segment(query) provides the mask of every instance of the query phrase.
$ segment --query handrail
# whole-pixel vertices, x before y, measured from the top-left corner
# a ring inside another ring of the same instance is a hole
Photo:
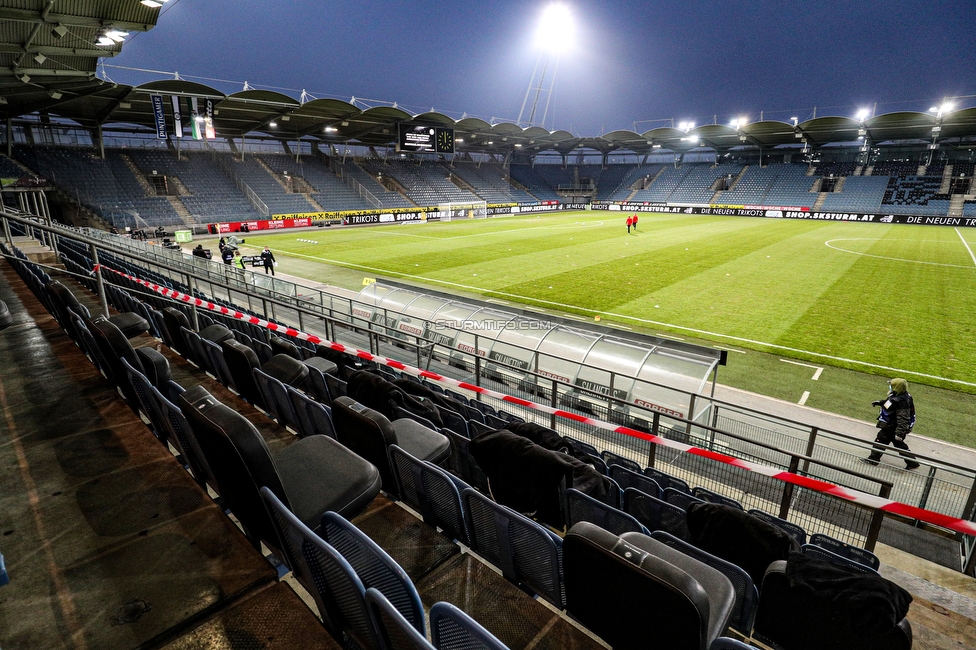
[[[240,191],[244,194],[259,213],[265,216],[271,216],[271,211],[267,205],[236,172],[227,160],[225,156],[220,155],[209,143],[205,141],[208,149],[210,150],[212,158],[233,181]]]

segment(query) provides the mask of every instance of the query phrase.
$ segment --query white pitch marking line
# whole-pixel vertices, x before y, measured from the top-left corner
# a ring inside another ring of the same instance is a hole
[[[798,405],[805,405],[806,402],[810,395],[810,391],[804,391],[799,401],[798,400]]]
[[[824,368],[818,366],[785,359],[780,359],[780,361],[785,363],[816,369],[812,379],[814,381],[818,380]]]
[[[747,352],[740,350],[730,348],[721,346],[714,345],[713,348],[742,354],[747,354]]]
[[[495,299],[491,298],[487,298],[486,302],[505,305],[511,305],[512,303],[502,300]]]
[[[966,241],[961,233],[958,228],[954,228],[955,231],[962,241],[962,242],[969,253],[974,264],[976,267],[976,256]]]
[[[660,333],[655,335],[659,337],[680,341],[684,341],[685,339],[680,337],[664,334],[660,334]]]

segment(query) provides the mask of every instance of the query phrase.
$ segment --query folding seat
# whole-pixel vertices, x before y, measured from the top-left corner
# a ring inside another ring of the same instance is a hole
[[[661,530],[668,532],[684,541],[691,541],[691,536],[687,522],[687,514],[684,509],[634,488],[628,488],[624,490],[623,501],[623,510],[635,518],[650,531]]]
[[[166,439],[176,450],[183,463],[188,467],[195,481],[206,491],[208,486],[217,492],[217,483],[203,453],[189,424],[179,408],[159,390],[153,387],[155,400],[163,419],[163,425],[167,432]]]
[[[465,544],[470,544],[461,498],[461,492],[469,487],[462,480],[450,476],[440,468],[428,462],[417,459],[396,445],[390,445],[389,452],[391,464],[397,484],[397,490],[403,502],[421,514],[424,522],[433,527],[440,527],[445,534]]]
[[[688,508],[687,520],[691,543],[703,550],[732,563],[746,571],[756,584],[761,584],[767,567],[776,560],[786,560],[790,553],[801,550],[795,539],[782,529],[735,508],[721,504],[697,503]]]
[[[609,504],[582,493],[578,490],[570,488],[564,492],[565,508],[568,527],[580,521],[588,521],[616,534],[622,534],[626,532],[642,532],[649,535],[648,529],[630,515]]]
[[[235,339],[231,338],[221,342],[224,359],[236,390],[245,400],[267,410],[267,405],[253,375],[253,369],[260,368],[267,374],[287,384],[291,384],[295,380],[304,381],[308,369],[298,362],[283,354],[276,362],[274,358],[261,366],[255,352]]]
[[[600,457],[600,452],[592,445],[568,436],[564,436],[563,440],[576,449],[592,456]]]
[[[388,554],[352,523],[335,512],[328,512],[323,515],[318,533],[324,541],[337,550],[350,564],[366,588],[377,588],[409,622],[421,635],[426,633],[424,610],[418,591],[407,574]]]
[[[651,467],[646,467],[643,471],[644,474],[657,482],[663,491],[670,487],[680,491],[691,495],[691,489],[687,482],[681,479]]]
[[[237,390],[232,376],[224,358],[223,349],[216,343],[201,336],[199,339],[201,348],[207,362],[207,366],[211,371],[219,382],[230,389]]]
[[[380,650],[435,650],[434,646],[430,644],[425,636],[417,631],[410,623],[378,589],[371,587],[366,590],[366,601],[380,641]]]
[[[807,533],[803,528],[796,524],[790,522],[757,509],[751,509],[747,513],[766,522],[781,528],[797,541],[801,546],[807,543]]]
[[[184,357],[206,372],[208,372],[215,377],[217,376],[216,372],[211,368],[207,353],[205,352],[202,340],[198,333],[191,329],[184,327],[180,327],[180,335],[185,345],[185,352]]]
[[[447,460],[451,450],[450,441],[446,436],[421,425],[415,421],[403,418],[392,423],[381,413],[363,406],[348,397],[338,397],[332,404],[333,419],[339,442],[375,465],[379,470],[384,491],[396,495],[396,485],[389,459],[388,447],[394,444],[398,445],[416,458],[440,464]]]
[[[305,388],[306,392],[317,400],[327,405],[331,405],[332,397],[325,379],[326,375],[335,374],[338,369],[335,363],[320,357],[312,356],[302,362],[308,367],[308,374]]]
[[[348,560],[314,531],[282,502],[274,491],[266,486],[261,488],[260,497],[264,501],[267,517],[273,522],[281,541],[282,555],[297,581],[313,596],[325,627],[344,648],[372,649],[381,647],[380,638],[366,603],[366,588]]]
[[[392,410],[393,420],[404,418],[410,419],[426,427],[435,431],[439,431],[439,428],[429,420],[423,417],[396,405]]]
[[[46,291],[51,300],[51,304],[54,308],[53,314],[72,339],[77,340],[77,335],[74,331],[69,312],[74,312],[86,320],[91,318],[90,313],[86,307],[79,302],[70,289],[57,280],[53,280],[45,285]],[[127,338],[133,338],[149,330],[149,325],[141,315],[125,312],[106,318]]]
[[[179,400],[179,407],[191,428],[217,483],[217,490],[226,505],[238,518],[252,544],[257,549],[262,541],[271,548],[280,549],[278,535],[259,494],[260,487],[267,487],[307,526],[318,530],[322,514],[332,510],[351,518],[365,508],[380,491],[380,477],[375,467],[327,436],[314,436],[296,441],[272,455],[260,434],[245,417],[217,400],[201,385],[183,392]]]
[[[154,436],[165,445],[167,443],[168,431],[163,425],[163,417],[152,391],[153,386],[144,374],[134,369],[127,360],[122,359],[121,364],[125,371],[125,376],[130,383],[132,389],[138,400],[137,404],[149,422],[149,426]]]
[[[285,386],[287,394],[296,415],[298,424],[297,431],[300,437],[307,437],[313,435],[325,435],[337,439],[333,422],[331,408],[326,405],[311,398],[304,393],[290,386]]]
[[[168,339],[170,342],[170,347],[182,356],[186,357],[190,352],[181,334],[181,328],[192,329],[189,320],[184,312],[175,307],[168,307],[162,310],[164,326],[168,334]],[[167,337],[164,333],[164,341]]]
[[[539,595],[561,609],[565,607],[562,561],[562,540],[555,533],[528,518],[472,489],[468,488],[461,493],[472,550],[500,569],[508,580]]]
[[[703,487],[696,486],[692,490],[692,496],[706,502],[726,505],[741,510],[745,510],[740,502],[736,500]]]
[[[489,493],[490,490],[487,477],[474,458],[470,455],[468,447],[470,439],[457,433],[450,429],[445,429],[441,431],[451,439],[451,451],[448,466],[453,474],[476,489],[484,493]]]
[[[461,415],[455,411],[445,408],[437,407],[445,428],[450,429],[456,433],[465,437],[470,437],[467,421]]]
[[[698,504],[705,503],[705,501],[694,496],[689,493],[679,490],[673,487],[668,487],[663,490],[662,495],[663,500],[676,506],[686,511],[694,504]]]
[[[657,482],[643,474],[632,471],[620,465],[611,465],[609,468],[610,476],[620,487],[623,491],[629,488],[634,488],[651,496],[659,498],[662,496],[662,491]]]
[[[615,465],[623,467],[633,472],[638,473],[642,472],[642,467],[636,462],[630,459],[608,451],[603,451],[601,456],[609,468]]]
[[[126,376],[125,368],[122,364],[123,359],[127,360],[134,369],[142,373],[143,367],[131,344],[122,332],[109,320],[101,316],[88,322],[88,329],[92,336],[100,356],[100,360],[104,365],[103,369],[111,383],[119,388],[131,408],[137,411],[139,402]]]
[[[341,379],[337,375],[325,374],[325,381],[331,397],[333,401],[338,397],[346,396],[347,394],[346,388],[347,383]]]
[[[726,628],[735,603],[735,593],[729,580],[720,572],[660,542],[640,533],[627,533],[619,537],[587,522],[582,522],[570,528],[563,541],[563,553],[567,612],[617,650],[636,648],[659,647],[671,650],[707,650]]]
[[[877,570],[846,557],[833,552],[821,546],[810,544],[804,544],[801,548],[801,552],[805,555],[812,557],[837,565],[849,568],[856,571],[864,573],[871,573],[878,574]]]
[[[759,598],[758,590],[752,579],[745,571],[731,563],[699,549],[693,545],[676,537],[665,531],[658,530],[649,534],[652,538],[665,544],[719,571],[728,578],[735,592],[735,603],[730,618],[729,625],[747,637],[751,635]]]
[[[286,384],[262,369],[254,368],[252,372],[255,383],[261,395],[265,408],[274,420],[284,427],[289,427],[297,433],[301,427],[298,416],[293,406],[286,387],[295,383],[302,384],[304,378]],[[306,367],[293,358],[286,355],[277,355],[265,366],[270,371],[275,371],[286,377],[296,377],[294,369],[285,369],[286,362],[298,365],[303,371]]]
[[[505,645],[472,618],[455,606],[446,602],[437,602],[430,609],[430,625],[433,646],[438,650],[510,650]]]
[[[906,616],[913,597],[897,585],[872,572],[834,564],[800,553],[790,553],[788,560],[773,562],[764,573],[758,610],[754,627],[754,636],[763,643],[792,650],[819,650],[823,648],[856,648],[860,650],[909,650],[912,646],[912,629]]]
[[[880,560],[874,553],[849,544],[820,533],[815,533],[810,537],[809,542],[811,545],[818,546],[855,562],[873,569],[878,570],[880,566]]]
[[[199,336],[203,339],[218,344],[227,339],[233,338],[233,332],[222,324],[215,323],[202,328],[199,332]]]
[[[270,339],[270,345],[274,355],[284,354],[293,358],[299,361],[303,359],[298,347],[293,343],[284,338],[278,336],[272,335]]]
[[[476,438],[482,434],[489,433],[496,430],[496,429],[478,421],[472,420],[467,420],[467,427],[472,439]]]

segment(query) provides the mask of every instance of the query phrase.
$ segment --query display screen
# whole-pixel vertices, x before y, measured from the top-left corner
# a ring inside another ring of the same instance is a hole
[[[397,151],[404,152],[427,153],[444,153],[453,154],[455,150],[454,129],[436,127],[399,124]]]

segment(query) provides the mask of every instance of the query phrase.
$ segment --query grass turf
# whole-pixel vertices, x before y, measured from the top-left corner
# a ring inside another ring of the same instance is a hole
[[[623,214],[593,211],[426,224],[314,231],[315,245],[296,241],[296,234],[249,236],[247,244],[270,245],[282,261],[281,271],[353,288],[366,276],[397,277],[446,290],[501,299],[675,335],[769,354],[730,355],[730,368],[721,370],[719,379],[750,390],[796,402],[804,380],[790,378],[799,370],[778,362],[780,356],[853,370],[836,383],[820,380],[807,404],[864,419],[871,418],[858,400],[884,390],[883,380],[853,378],[860,373],[905,377],[911,382],[952,389],[945,399],[932,394],[932,401],[949,406],[947,415],[923,428],[926,434],[974,446],[970,407],[953,406],[963,392],[976,392],[976,317],[970,297],[976,287],[976,260],[967,247],[976,247],[976,233],[951,228],[771,219],[641,214],[639,231],[627,234]],[[319,263],[351,269],[338,278]],[[851,384],[863,385],[864,395],[850,390]],[[925,407],[916,388],[920,413]]]

